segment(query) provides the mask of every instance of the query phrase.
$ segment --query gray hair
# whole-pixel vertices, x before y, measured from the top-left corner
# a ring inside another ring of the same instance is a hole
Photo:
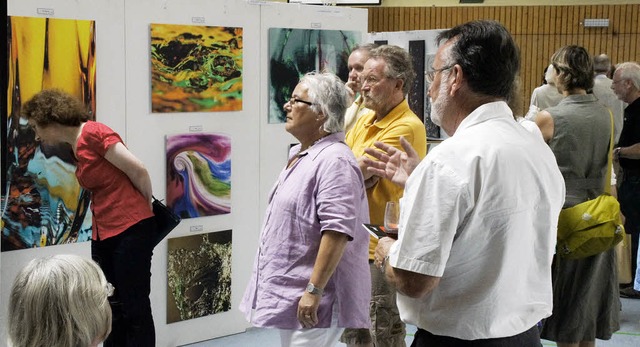
[[[319,114],[321,113],[327,117],[323,126],[323,130],[329,133],[335,133],[344,130],[344,114],[348,106],[349,100],[349,95],[343,82],[335,74],[327,72],[318,73],[316,72],[309,72],[300,79],[300,83],[304,84],[308,88],[307,93],[313,103],[311,107],[313,111]]]
[[[593,58],[594,69],[596,73],[608,73],[611,68],[611,62],[609,58],[606,54],[602,54],[598,55]]]
[[[94,261],[74,255],[56,255],[52,257],[31,260],[20,272],[15,279],[10,295],[8,317],[9,345],[15,347],[42,346],[62,347],[77,346],[89,346],[95,342],[105,340],[111,330],[111,310],[108,300],[107,282],[102,271]]]
[[[365,52],[368,56],[372,50],[378,47],[379,47],[379,45],[375,43],[363,43],[365,44],[360,44],[354,47],[352,51],[350,52],[360,51]]]
[[[546,72],[544,77],[546,82],[551,85],[555,85],[555,80],[556,74],[555,69],[551,63],[547,68]]]
[[[386,76],[392,78],[403,80],[403,92],[405,95],[409,93],[411,87],[416,76],[413,66],[412,58],[406,50],[400,47],[392,45],[382,45],[372,50],[370,54],[370,59],[380,59],[386,62]]]
[[[627,80],[631,81],[634,86],[637,90],[640,90],[640,64],[633,62],[623,62],[616,66],[616,71],[622,80]]]

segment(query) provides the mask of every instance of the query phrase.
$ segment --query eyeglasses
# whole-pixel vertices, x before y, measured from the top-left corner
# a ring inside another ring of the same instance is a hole
[[[293,97],[291,97],[288,101],[289,104],[293,105],[296,103],[302,103],[310,106],[314,104],[314,103],[307,101],[303,100]]]
[[[115,289],[115,288],[111,283],[107,282],[105,286],[106,294],[107,292],[107,297],[112,297],[114,295]]]
[[[375,85],[384,79],[386,77],[381,78],[371,75],[364,77],[363,75],[361,78],[361,85],[363,86],[368,85],[366,86],[371,86]]]
[[[425,78],[427,83],[431,84],[433,81],[435,77],[436,73],[444,71],[452,68],[455,64],[453,64],[439,69],[435,69],[425,72]]]

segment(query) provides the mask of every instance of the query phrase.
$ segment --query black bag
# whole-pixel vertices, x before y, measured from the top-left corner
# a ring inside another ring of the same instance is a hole
[[[152,205],[156,223],[156,232],[153,238],[153,245],[154,247],[168,235],[180,222],[181,218],[171,210],[159,200],[152,196],[153,200]]]

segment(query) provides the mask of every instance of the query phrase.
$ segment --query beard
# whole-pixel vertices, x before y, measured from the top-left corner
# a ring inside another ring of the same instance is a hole
[[[441,80],[438,92],[438,98],[434,101],[431,97],[429,98],[431,105],[431,113],[430,117],[433,123],[442,128],[442,123],[444,115],[444,111],[447,106],[449,102],[449,97],[447,93],[446,86]]]

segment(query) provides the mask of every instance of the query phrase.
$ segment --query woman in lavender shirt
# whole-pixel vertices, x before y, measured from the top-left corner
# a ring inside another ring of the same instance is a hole
[[[344,143],[343,120],[348,101],[347,89],[338,77],[329,73],[309,73],[304,76],[294,90],[291,99],[283,106],[287,114],[285,129],[301,143],[291,149],[287,166],[280,174],[270,195],[253,272],[240,307],[254,327],[280,328],[282,346],[335,346],[343,328],[369,328],[370,275],[368,261],[368,234],[362,226],[368,219],[368,209],[363,179],[351,150]]]

